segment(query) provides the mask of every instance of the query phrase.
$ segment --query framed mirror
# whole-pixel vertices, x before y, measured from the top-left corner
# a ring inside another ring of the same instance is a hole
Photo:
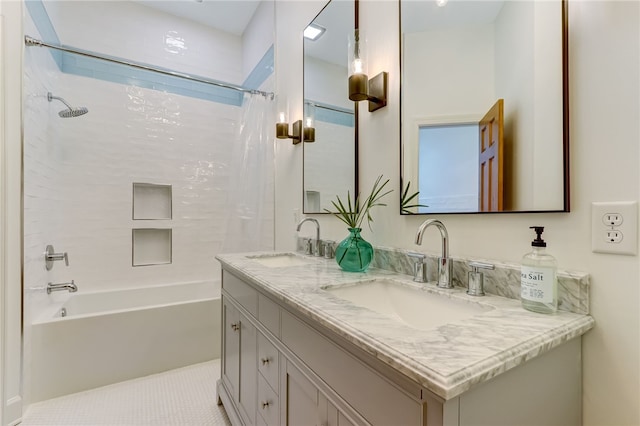
[[[332,203],[338,194],[344,200],[348,190],[353,198],[357,192],[357,111],[354,104],[348,97],[347,45],[348,33],[354,29],[354,1],[330,1],[309,25],[307,29],[319,34],[315,39],[304,37],[304,118],[303,123],[305,139],[303,146],[303,213],[326,213],[325,209],[334,211]]]
[[[533,1],[400,0],[401,79],[401,150],[402,214],[517,212],[552,212],[569,211],[569,165],[567,55],[567,2],[563,0]]]

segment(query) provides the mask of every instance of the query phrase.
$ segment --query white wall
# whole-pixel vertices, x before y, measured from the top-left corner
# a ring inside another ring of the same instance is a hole
[[[197,75],[236,84],[242,84],[242,37],[213,29],[195,22],[168,14],[132,1],[64,1],[46,0],[45,6],[61,42],[70,46],[167,68],[193,75]]]
[[[63,105],[58,103],[52,109],[46,97],[48,91],[56,92],[61,74],[47,49],[25,49],[24,86],[24,198],[23,279],[26,290],[23,318],[23,366],[23,375],[25,384],[30,382],[31,346],[31,326],[34,312],[40,311],[50,303],[43,289],[47,282],[52,281],[43,264],[44,247],[50,243],[59,250],[63,248],[57,244],[61,229],[51,223],[59,223],[64,216],[65,202],[59,195],[59,189],[63,184],[61,177],[62,169],[55,164],[58,155],[57,144],[51,142],[57,139],[58,130],[55,125],[55,112]],[[37,37],[41,37],[28,13],[25,17],[25,33]],[[29,390],[26,386],[24,396],[25,405],[29,403]],[[29,287],[40,287],[40,291],[29,291]],[[57,266],[58,271],[63,267]]]
[[[557,77],[561,71],[561,44],[557,42],[561,34],[547,29],[562,27],[557,2],[519,2],[509,1],[504,4],[495,22],[496,44],[495,70],[496,98],[503,98],[505,102],[504,118],[505,122],[505,210],[558,210],[563,204],[563,190],[556,183],[563,180],[563,169],[560,142],[563,130],[562,115],[562,80]]]
[[[406,118],[411,121],[426,117],[458,115],[471,113],[483,115],[495,101],[494,66],[494,31],[492,23],[463,30],[458,28],[404,34],[404,51],[413,53],[406,56],[404,62],[404,77],[412,89],[403,92]],[[371,56],[380,51],[369,41]],[[363,26],[363,31],[368,28]]]
[[[22,298],[21,280],[22,240],[21,217],[22,213],[21,198],[21,132],[22,110],[21,106],[23,37],[22,20],[22,2],[2,2],[0,6],[0,199],[0,382],[0,424],[13,424],[20,419],[22,409],[21,386],[21,312]]]
[[[544,225],[549,251],[557,257],[562,269],[587,271],[591,274],[592,312],[597,326],[585,336],[583,348],[584,372],[583,408],[585,425],[639,425],[640,373],[639,284],[640,264],[637,256],[618,256],[591,253],[590,202],[597,201],[636,200],[640,197],[640,179],[638,171],[640,131],[637,118],[640,114],[640,86],[638,81],[640,53],[640,11],[638,2],[572,1],[570,5],[570,59],[571,173],[572,212],[566,214],[436,215],[448,226],[452,255],[516,262],[528,251],[531,238],[529,225]],[[375,53],[370,55],[369,71],[371,75],[384,70],[389,72],[390,94],[388,106],[373,113],[363,112],[360,119],[360,185],[366,191],[381,172],[390,179],[397,192],[387,199],[388,206],[374,211],[373,233],[365,229],[362,236],[375,244],[417,250],[413,242],[417,227],[426,217],[399,216],[399,83],[398,20],[397,1],[365,1],[361,2],[360,25]],[[287,97],[301,111],[302,86],[301,77],[302,52],[300,30],[322,6],[304,2],[278,2],[277,43],[278,95]],[[277,174],[276,249],[293,249],[292,210],[301,206],[300,188],[301,158],[294,147],[284,144],[279,152]],[[336,218],[318,215],[324,237],[340,240],[346,236],[346,231]],[[437,254],[440,243],[435,233],[425,237],[421,250]],[[613,153],[620,153],[614,161],[609,161]]]
[[[274,1],[263,0],[256,10],[242,37],[242,76],[244,81],[269,48],[273,45],[275,27],[274,6]]]
[[[283,105],[289,104],[289,123],[303,118],[303,43],[302,32],[304,28],[319,12],[327,2],[319,0],[311,1],[277,1],[275,5],[276,26],[275,31],[275,44],[276,94],[279,112]],[[301,144],[293,145],[290,139],[279,139],[275,141],[276,149],[275,203],[276,207],[275,222],[275,248],[290,249],[295,248],[296,226],[301,217],[302,207],[302,197],[303,149]],[[315,236],[311,226],[301,231],[301,235]]]
[[[234,212],[230,209],[231,184],[236,184],[230,165],[242,123],[243,107],[59,72],[48,49],[28,48],[25,61],[24,186],[24,331],[25,353],[24,383],[38,383],[30,378],[30,324],[53,303],[69,296],[65,293],[45,294],[46,282],[67,282],[73,279],[81,292],[191,281],[218,281],[221,268],[214,256],[223,251],[225,239],[238,237],[229,221]],[[126,29],[133,28],[136,21],[144,21],[152,34],[161,34],[163,28],[176,29],[186,25],[181,19],[174,23],[162,13],[143,7],[132,7],[126,2],[97,3],[102,18],[122,25],[119,32],[94,15],[88,15],[79,20],[75,9],[62,2],[49,4],[49,10],[57,10],[56,23],[63,28],[62,44],[71,44],[80,39],[81,48],[125,56],[138,60],[142,57],[161,58],[167,46],[164,39],[127,44],[124,55],[118,43],[127,38]],[[221,46],[234,53],[217,67],[222,71],[210,70],[212,55],[183,54],[182,64],[188,72],[208,70],[206,76],[241,83],[242,44],[237,36],[217,38],[220,33],[195,25],[185,39],[185,46]],[[132,267],[132,232],[134,228],[172,228],[172,256],[170,264]],[[141,182],[172,185],[172,219],[132,220],[132,184]],[[272,190],[265,190],[258,194],[264,196],[265,219],[259,235],[251,235],[256,250],[273,248],[273,212]],[[63,104],[46,100],[47,90],[77,106],[88,106],[89,114],[65,120],[57,116]],[[57,261],[51,271],[45,271],[42,254],[46,244],[53,244],[57,252],[68,251],[69,267]],[[94,21],[103,33],[82,34],[87,30],[86,21]],[[27,13],[27,34],[40,37]],[[174,62],[168,56],[156,64],[170,68]],[[29,385],[24,385],[25,401],[29,403]],[[135,41],[137,34],[134,30],[128,37]],[[271,78],[262,84],[270,90]],[[77,2],[81,10],[87,6],[84,2]],[[265,181],[273,183],[271,172]],[[267,12],[263,19],[273,19]],[[262,34],[261,43],[269,36]]]
[[[354,198],[354,186],[353,165],[355,161],[355,149],[353,143],[355,136],[355,127],[328,122],[324,122],[318,119],[318,113],[321,107],[317,107],[315,125],[315,143],[307,143],[303,144],[304,156],[304,191],[319,191],[319,208],[314,208],[310,202],[305,205],[305,211],[321,212],[325,209],[335,210],[331,203],[339,194],[343,202],[348,190]],[[304,59],[304,94],[305,100],[316,102],[353,110],[353,104],[346,95],[348,91],[348,75],[346,67],[331,63],[306,55]],[[313,43],[308,40],[304,43]]]
[[[305,88],[304,93],[306,99],[348,109],[353,109],[353,103],[344,95],[348,93],[348,72],[346,66],[341,66],[309,56],[305,56],[304,61],[304,84]]]
[[[347,126],[315,120],[315,131],[316,141],[312,143],[305,143],[303,147],[304,151],[304,185],[305,191],[319,191],[319,209],[314,208],[309,202],[305,207],[305,211],[322,212],[326,209],[335,210],[332,204],[338,194],[344,203],[347,190],[354,199],[354,178],[353,167],[355,163],[354,134],[354,127]]]

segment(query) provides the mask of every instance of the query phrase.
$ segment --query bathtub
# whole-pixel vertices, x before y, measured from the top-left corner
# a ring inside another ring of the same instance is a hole
[[[196,282],[102,292],[75,293],[51,314],[33,323],[31,335],[31,403],[51,398],[210,360],[220,358],[220,309],[219,282]]]

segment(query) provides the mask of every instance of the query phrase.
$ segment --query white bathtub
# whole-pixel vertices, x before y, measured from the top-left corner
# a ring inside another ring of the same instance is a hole
[[[210,360],[220,357],[220,309],[219,284],[211,282],[200,282],[158,286],[105,292],[75,293],[52,316],[33,323],[31,343],[31,402],[38,401]],[[61,317],[61,308],[66,309],[66,317]]]

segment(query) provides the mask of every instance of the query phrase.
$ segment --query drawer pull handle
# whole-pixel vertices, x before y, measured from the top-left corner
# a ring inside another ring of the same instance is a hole
[[[263,358],[261,359],[262,365],[266,365],[269,364],[270,361],[269,358]]]
[[[232,323],[231,325],[231,329],[234,331],[238,331],[240,327],[238,323]]]
[[[269,407],[270,406],[270,402],[266,401],[265,401],[261,403],[262,407],[262,409],[265,409]]]

